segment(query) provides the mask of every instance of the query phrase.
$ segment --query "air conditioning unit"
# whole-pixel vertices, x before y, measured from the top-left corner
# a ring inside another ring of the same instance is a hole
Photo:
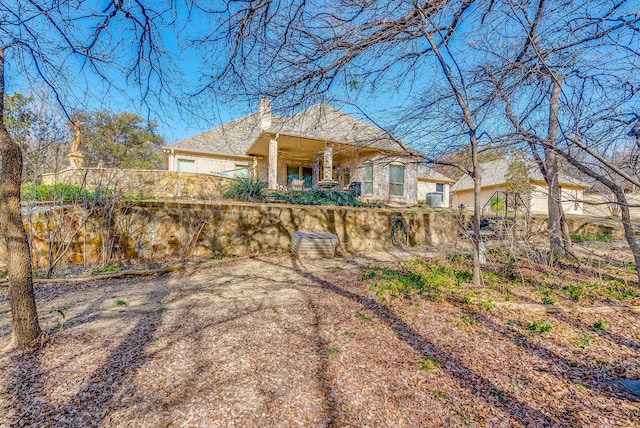
[[[443,193],[437,192],[430,192],[432,193],[427,193],[425,202],[427,206],[436,207],[442,207],[443,205]]]

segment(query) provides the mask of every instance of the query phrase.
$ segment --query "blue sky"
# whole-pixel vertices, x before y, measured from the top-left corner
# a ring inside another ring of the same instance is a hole
[[[210,69],[219,63],[218,51],[190,48],[190,42],[202,37],[216,25],[215,18],[189,15],[186,8],[179,9],[175,16],[168,16],[156,34],[166,50],[164,65],[174,69],[163,82],[163,91],[157,91],[158,81],[151,79],[152,93],[160,92],[159,96],[150,96],[144,105],[139,87],[132,79],[126,80],[117,69],[109,68],[102,70],[110,82],[119,88],[110,87],[83,65],[82,58],[62,49],[56,49],[62,40],[45,20],[33,20],[33,28],[38,34],[37,42],[55,63],[62,64],[62,73],[51,72],[51,80],[57,88],[68,111],[106,109],[114,112],[131,111],[158,123],[158,132],[169,144],[256,110],[256,101],[241,97],[230,100],[222,97],[211,91],[205,91],[196,97],[189,97],[202,88],[202,77],[214,72]],[[333,95],[347,103],[333,102],[334,106],[362,118],[367,116],[383,125],[389,125],[398,119],[396,108],[413,102],[436,86],[446,90],[446,84],[431,63],[423,64],[411,88],[409,83],[393,87],[396,82],[387,81],[376,87],[362,82],[363,91],[349,89],[336,84]],[[45,86],[26,57],[7,50],[7,92],[21,92],[27,94],[41,90]],[[126,26],[126,21],[110,23],[114,40],[125,40],[115,48],[109,45],[97,46],[97,52],[121,68],[126,67],[135,56],[135,52],[131,50],[133,34]],[[94,19],[81,19],[78,28],[68,36],[82,41],[90,36],[109,2],[79,2],[82,8],[96,8],[99,16]],[[23,15],[30,13],[28,4],[19,0],[5,0],[0,5],[0,19],[4,22],[5,8],[24,9]],[[24,34],[3,25],[0,29],[0,42],[5,43]],[[433,132],[426,119],[420,125],[424,128],[422,148],[430,144],[428,134]],[[463,36],[461,44],[453,47],[460,50],[459,58],[464,58],[469,49]],[[440,111],[439,119],[456,116],[457,111]],[[63,15],[86,13],[86,9],[81,11],[71,10],[58,11]],[[464,60],[471,61],[479,57],[473,53]],[[368,65],[366,61],[360,64],[364,69]],[[452,124],[444,123],[443,129]],[[169,22],[169,18],[175,18],[175,22]],[[381,60],[393,59],[393,52],[390,57]],[[162,5],[161,0],[153,4]],[[474,21],[470,25],[480,24]],[[212,2],[214,8],[218,3]]]
[[[97,52],[116,64],[116,68],[105,68],[101,70],[108,79],[97,76],[81,57],[63,49],[64,39],[41,17],[33,19],[30,30],[37,34],[37,41],[55,65],[61,65],[61,72],[43,67],[69,114],[79,110],[108,110],[113,112],[130,111],[158,123],[157,131],[169,144],[257,110],[257,101],[239,97],[232,100],[224,99],[212,91],[205,91],[196,97],[189,96],[202,88],[202,75],[212,74],[211,67],[216,65],[215,53],[191,48],[190,42],[204,36],[215,24],[214,18],[190,15],[186,8],[178,8],[174,23],[158,30],[157,36],[166,50],[166,57],[171,61],[163,64],[172,68],[169,78],[164,81],[164,90],[158,96],[152,95],[143,104],[140,89],[131,79],[127,80],[117,69],[126,67],[135,55],[130,49],[134,35],[126,26],[126,22],[110,22],[114,40],[125,39],[117,48],[97,46]],[[337,97],[346,102],[332,102],[334,106],[362,118],[367,116],[382,124],[388,123],[387,111],[407,101],[402,92],[375,91],[361,92],[356,90],[346,91],[342,88],[336,88]],[[48,87],[36,72],[34,64],[24,52],[14,48],[8,48],[6,68],[7,93],[20,92],[28,95],[41,92]],[[108,13],[107,1],[80,3],[84,9],[55,11],[62,16],[88,15],[97,11],[97,18],[77,20],[76,29],[65,36],[83,42],[90,37],[101,17]],[[8,0],[0,9],[0,18],[4,18],[5,8],[22,11],[21,16],[35,15],[35,11],[29,9],[29,4],[16,0]],[[0,43],[5,44],[15,37],[24,37],[22,29],[0,28]]]

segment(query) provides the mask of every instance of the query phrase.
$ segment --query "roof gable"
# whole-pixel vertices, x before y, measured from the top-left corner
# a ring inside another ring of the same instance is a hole
[[[454,180],[440,173],[433,169],[428,167],[422,164],[418,168],[418,179],[425,179],[430,181],[450,183],[454,181]]]
[[[419,154],[380,128],[366,123],[325,103],[320,103],[292,116],[282,116],[272,115],[270,127],[263,131],[272,133],[338,143],[342,143],[403,153]],[[253,113],[193,136],[184,139],[173,144],[169,148],[209,153],[239,156],[246,156],[249,149],[260,135],[262,131],[260,127],[260,117],[258,113]]]
[[[480,184],[483,188],[488,187],[505,185],[509,164],[516,159],[505,159],[503,158],[488,162],[479,164],[482,179]],[[457,191],[473,189],[474,186],[472,178],[468,175],[463,175],[451,188],[452,191]],[[537,165],[530,161],[524,160],[529,170],[529,177],[531,181],[544,182],[544,178],[541,173]],[[559,174],[559,181],[560,185],[570,185],[588,187],[581,182],[579,180],[564,174]]]

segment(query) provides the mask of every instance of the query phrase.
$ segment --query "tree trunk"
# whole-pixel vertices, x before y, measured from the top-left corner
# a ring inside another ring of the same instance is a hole
[[[561,204],[561,192],[559,184],[559,172],[557,156],[554,150],[557,138],[559,123],[559,99],[563,81],[561,77],[554,74],[551,75],[554,82],[549,103],[549,119],[546,146],[544,150],[545,156],[545,169],[544,173],[548,189],[548,230],[551,255],[565,255],[569,253],[563,233],[565,219]]]
[[[619,203],[621,210],[622,222],[624,230],[625,238],[633,254],[636,272],[638,277],[638,282],[637,284],[640,288],[640,246],[635,238],[630,215],[629,206],[625,194],[620,186],[616,185],[615,188],[611,189],[615,193],[617,202]]]
[[[484,264],[484,254],[481,254],[483,247],[480,230],[481,204],[480,196],[481,190],[481,174],[479,168],[477,140],[473,137],[471,142],[472,162],[472,176],[474,184],[474,209],[472,221],[473,225],[473,236],[472,240],[473,244],[473,278],[472,280],[475,285],[481,285],[482,281],[481,272],[481,265]]]
[[[478,153],[478,139],[476,133],[476,129],[471,109],[468,103],[463,96],[463,91],[456,82],[454,78],[453,73],[447,62],[442,55],[431,33],[423,30],[423,34],[429,43],[436,57],[454,95],[457,103],[462,110],[464,123],[467,125],[472,158],[472,168],[471,175],[474,182],[474,212],[472,220],[473,228],[472,244],[473,248],[473,278],[472,280],[475,285],[481,285],[482,281],[481,274],[481,266],[484,262],[484,255],[480,252],[485,248],[481,240],[480,227],[481,205],[480,201],[481,179],[481,172],[479,168]],[[429,21],[423,14],[424,23]]]
[[[577,168],[580,172],[593,178],[604,185],[612,191],[616,198],[616,201],[619,205],[621,210],[622,222],[626,240],[633,254],[636,271],[638,278],[638,285],[640,288],[640,246],[635,237],[631,220],[628,202],[621,186],[605,176],[596,172],[595,169],[589,167],[566,153],[559,152],[570,164]]]
[[[7,249],[8,262],[9,297],[12,316],[12,337],[9,347],[25,348],[34,342],[41,333],[37,313],[33,287],[31,254],[27,235],[22,221],[21,210],[20,190],[23,164],[21,149],[11,138],[4,125],[4,50],[0,48],[0,207],[0,226]]]

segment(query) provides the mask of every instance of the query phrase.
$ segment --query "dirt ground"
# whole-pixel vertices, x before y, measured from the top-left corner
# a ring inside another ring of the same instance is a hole
[[[297,260],[285,255],[218,260],[196,270],[191,268],[159,277],[37,286],[37,296],[41,320],[48,337],[36,353],[0,352],[0,426],[120,426],[135,427],[332,426],[447,427],[640,426],[640,399],[613,383],[611,379],[639,379],[640,317],[630,312],[549,314],[499,308],[489,305],[411,295],[382,301],[362,275],[373,266],[394,268],[407,259],[425,258],[425,251],[394,251],[323,260]],[[5,289],[0,295],[0,349],[9,342],[10,317]],[[512,302],[531,302],[533,298],[523,291],[511,290]],[[528,327],[546,323],[554,327],[546,333]],[[461,290],[474,291],[472,285],[460,284]],[[504,295],[494,294],[496,303]]]

